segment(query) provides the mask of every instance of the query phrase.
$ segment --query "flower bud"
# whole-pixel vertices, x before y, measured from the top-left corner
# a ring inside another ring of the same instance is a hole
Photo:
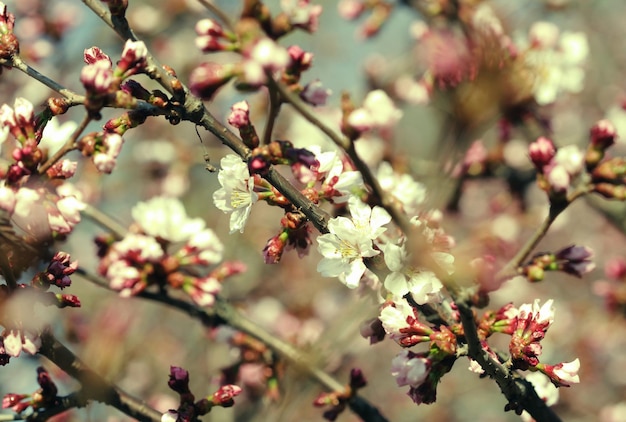
[[[590,136],[591,144],[597,148],[604,150],[608,148],[614,144],[616,135],[616,130],[612,123],[605,119],[599,121],[591,128],[590,132]]]
[[[109,56],[103,52],[100,48],[94,46],[88,49],[84,49],[84,62],[87,64],[93,64],[99,61],[103,61],[108,62],[110,68],[112,66],[112,62]]]
[[[190,88],[193,94],[205,100],[211,99],[218,89],[227,83],[234,75],[232,65],[224,65],[211,62],[200,64],[200,65],[193,70],[190,75],[189,82]]]
[[[533,163],[538,170],[542,171],[544,166],[548,165],[552,160],[556,154],[556,149],[553,143],[550,139],[544,137],[540,137],[534,142],[529,145],[529,152],[530,158]]]

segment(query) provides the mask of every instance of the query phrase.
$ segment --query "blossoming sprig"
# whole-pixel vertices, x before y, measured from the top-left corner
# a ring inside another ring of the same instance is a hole
[[[195,397],[189,388],[189,372],[179,367],[171,366],[168,384],[169,388],[179,394],[180,398],[180,403],[178,409],[171,409],[163,414],[161,420],[163,422],[177,422],[182,420],[187,421],[197,420],[197,417],[209,413],[213,407],[230,407],[234,405],[234,398],[242,392],[242,389],[236,385],[222,385],[216,392],[209,396],[195,402]]]
[[[135,221],[134,231],[128,234],[120,240],[101,238],[97,239],[99,250],[98,254],[101,258],[99,272],[109,280],[109,286],[124,296],[134,295],[153,285],[163,288],[167,286],[185,291],[195,303],[201,306],[212,306],[224,280],[245,271],[245,266],[237,262],[225,262],[209,271],[205,269],[219,263],[222,259],[223,245],[210,228],[206,228],[203,220],[188,218],[181,202],[172,198],[158,197],[146,202],[140,203],[133,209],[132,214]],[[183,243],[183,247],[173,250],[173,245]]]
[[[5,395],[2,401],[2,409],[12,409],[16,414],[21,414],[30,407],[34,410],[42,410],[54,407],[59,401],[57,394],[58,389],[48,373],[42,366],[37,369],[37,382],[40,387],[37,391],[32,394],[20,394],[10,393]]]
[[[356,367],[350,370],[350,380],[344,391],[337,391],[329,393],[322,393],[313,401],[314,406],[319,407],[330,406],[331,408],[324,411],[323,416],[325,420],[333,421],[346,409],[348,402],[359,390],[367,385],[367,381],[362,371]]]
[[[553,201],[563,197],[567,194],[577,177],[583,171],[585,155],[575,145],[571,145],[557,149],[551,140],[545,137],[541,137],[529,145],[529,154],[532,161],[538,171],[538,185],[549,194]]]
[[[522,272],[528,280],[534,282],[543,280],[545,271],[561,271],[575,276],[579,278],[595,269],[595,265],[592,260],[593,256],[593,252],[589,247],[571,245],[560,250],[554,253],[539,253],[535,255],[529,263],[523,266]]]

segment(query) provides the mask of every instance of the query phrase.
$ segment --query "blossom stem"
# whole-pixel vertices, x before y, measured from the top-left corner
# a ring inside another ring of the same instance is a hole
[[[561,213],[574,201],[590,192],[589,188],[575,190],[563,203],[552,203],[550,207],[548,215],[537,229],[517,253],[496,275],[496,280],[505,280],[518,274],[518,270],[520,266],[527,258],[534,249],[545,236],[552,224]]]

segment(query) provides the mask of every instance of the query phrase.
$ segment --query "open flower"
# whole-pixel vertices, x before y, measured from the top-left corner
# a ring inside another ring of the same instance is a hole
[[[186,241],[196,234],[200,233],[204,228],[205,224],[203,220],[199,218],[189,218],[181,201],[175,198],[161,197],[155,197],[148,201],[138,203],[132,210],[132,216],[146,234],[173,242]]]
[[[366,268],[362,258],[371,257],[381,253],[373,248],[372,241],[386,230],[382,226],[390,221],[391,217],[380,207],[371,208],[356,198],[351,198],[349,202],[352,219],[345,217],[338,217],[330,220],[328,224],[329,233],[318,237],[318,250],[324,257],[317,266],[317,270],[325,277],[337,277],[350,288],[356,288]]]
[[[250,176],[248,167],[237,155],[231,154],[223,158],[220,163],[222,167],[218,175],[218,179],[222,187],[213,194],[213,199],[216,207],[225,213],[232,213],[230,217],[230,233],[237,231],[243,232],[245,224],[249,215],[252,205],[257,201],[258,196],[254,191],[254,178]]]
[[[416,268],[410,265],[404,245],[386,244],[383,249],[385,262],[391,272],[386,278],[384,284],[386,289],[390,291],[395,297],[401,297],[410,292],[415,302],[421,305],[427,303],[431,303],[440,300],[440,292],[443,287],[441,282],[432,271]]]

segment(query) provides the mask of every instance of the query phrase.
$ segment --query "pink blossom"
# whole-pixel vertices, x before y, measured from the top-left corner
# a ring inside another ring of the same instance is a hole
[[[542,171],[543,167],[547,165],[551,162],[554,157],[556,153],[556,149],[553,143],[550,139],[543,137],[539,137],[537,140],[529,145],[529,154],[531,160],[538,170]]]
[[[425,381],[430,369],[431,364],[429,360],[419,356],[405,349],[392,360],[391,374],[395,377],[398,386],[403,386],[408,385],[412,387],[417,387]]]
[[[113,71],[109,62],[105,60],[99,60],[91,64],[84,66],[81,72],[80,79],[86,90],[94,93],[101,94],[107,93],[113,83]]]
[[[246,100],[235,103],[231,108],[231,112],[228,118],[228,123],[237,128],[241,128],[250,125],[249,104]]]
[[[109,56],[103,52],[100,48],[94,46],[88,49],[84,49],[84,62],[87,64],[93,64],[99,61],[103,61],[108,62],[108,67],[112,67],[112,62]]]

